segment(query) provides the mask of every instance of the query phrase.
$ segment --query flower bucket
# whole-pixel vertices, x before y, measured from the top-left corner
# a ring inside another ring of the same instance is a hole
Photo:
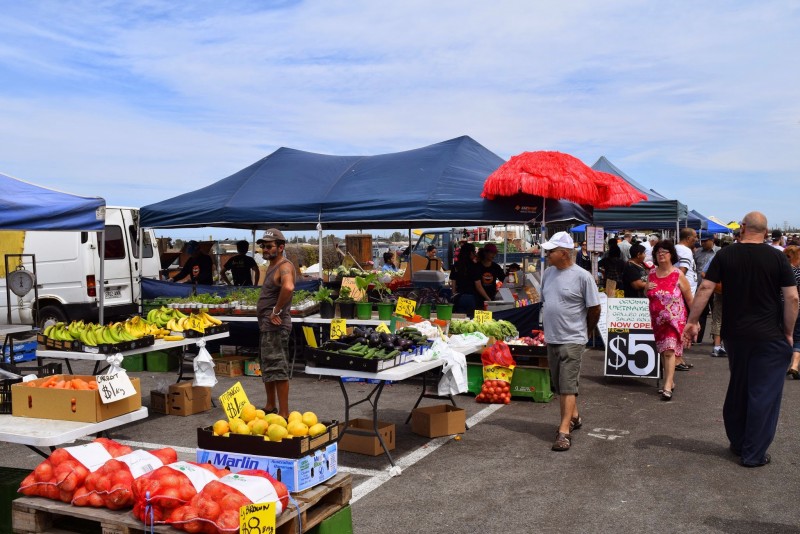
[[[361,320],[367,320],[371,319],[372,315],[372,303],[368,302],[358,302],[356,305],[356,317]]]
[[[377,304],[378,314],[379,320],[390,320],[394,310],[395,304],[390,302],[382,302]]]
[[[452,320],[453,304],[436,304],[436,315],[438,319],[447,320]]]
[[[421,304],[416,307],[416,314],[426,319],[430,319],[431,309],[431,304]]]

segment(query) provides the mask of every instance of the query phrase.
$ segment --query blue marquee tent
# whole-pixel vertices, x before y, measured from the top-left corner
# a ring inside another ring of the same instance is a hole
[[[98,197],[83,197],[35,185],[0,173],[0,187],[3,193],[0,199],[0,230],[19,230],[76,231],[104,231],[104,216],[105,200]]]
[[[457,138],[409,151],[371,156],[334,156],[281,148],[257,162],[206,187],[143,207],[139,213],[142,227],[175,228],[212,226],[257,229],[272,227],[290,230],[307,230],[316,228],[318,223],[327,229],[420,227],[429,228],[475,224],[516,224],[537,221],[541,216],[542,198],[522,195],[488,201],[480,196],[485,179],[504,162],[501,158],[467,136]],[[548,200],[546,206],[547,222],[572,220],[586,222],[591,220],[591,210],[569,202]]]

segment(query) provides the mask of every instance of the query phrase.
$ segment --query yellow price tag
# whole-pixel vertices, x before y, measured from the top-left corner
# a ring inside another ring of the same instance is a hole
[[[391,334],[391,332],[389,328],[386,324],[386,323],[381,322],[375,329],[376,332],[383,333]]]
[[[276,511],[276,502],[268,502],[266,503],[255,503],[244,506],[240,508],[240,523],[239,532],[246,534],[258,534],[275,533]]]
[[[223,409],[230,420],[236,417],[238,417],[242,409],[249,401],[245,392],[240,382],[236,382],[232,387],[222,394],[219,398],[220,403]]]
[[[395,314],[405,317],[412,317],[415,313],[416,305],[417,305],[416,301],[408,299],[403,297],[399,297],[396,306]]]
[[[346,335],[347,335],[347,330],[346,319],[338,318],[340,319],[332,319],[330,326],[330,339],[338,339]]]
[[[492,311],[479,310],[475,310],[474,315],[474,321],[478,324],[483,324],[487,322],[492,320]]]

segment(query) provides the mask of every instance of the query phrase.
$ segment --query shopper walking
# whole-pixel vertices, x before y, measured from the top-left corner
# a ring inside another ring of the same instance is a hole
[[[566,451],[571,447],[572,431],[582,427],[582,422],[577,402],[581,359],[589,336],[594,330],[600,316],[600,301],[596,285],[590,273],[575,264],[573,260],[574,242],[567,232],[557,232],[542,247],[547,252],[550,265],[542,275],[542,303],[543,325],[553,387],[559,396],[561,418],[552,451]]]
[[[263,250],[262,255],[269,263],[257,305],[257,313],[260,332],[260,360],[262,376],[267,396],[267,403],[264,409],[267,413],[278,413],[286,419],[289,414],[288,402],[289,394],[289,340],[292,328],[290,311],[295,279],[295,267],[284,255],[286,241],[281,231],[273,228],[267,230],[262,238],[257,241]]]
[[[476,307],[475,288],[474,282],[472,278],[472,273],[477,257],[475,246],[470,242],[462,244],[458,252],[455,264],[451,270],[450,277],[450,282],[451,288],[454,294],[454,307],[453,311],[456,313],[465,313],[468,317],[472,318]]]
[[[791,363],[787,374],[796,380],[800,380],[800,314],[795,322],[793,334],[793,354]],[[792,267],[798,290],[800,293],[800,246],[794,245],[789,245],[783,250],[789,261]]]
[[[767,452],[776,432],[785,375],[791,359],[795,323],[798,313],[798,291],[790,263],[782,252],[764,243],[767,233],[767,219],[761,212],[750,212],[741,221],[739,243],[723,248],[714,257],[693,303],[684,336],[687,341],[694,341],[699,330],[699,316],[716,284],[721,282],[727,296],[723,303],[722,337],[728,354],[730,380],[723,408],[723,418],[731,450],[741,457],[741,465],[748,467],[763,466],[772,460]]]
[[[657,350],[661,354],[664,371],[664,386],[661,392],[661,400],[670,401],[675,387],[674,378],[676,361],[683,353],[683,334],[687,318],[687,304],[691,305],[692,295],[689,283],[682,271],[674,265],[680,260],[671,240],[661,240],[653,247],[653,255],[656,265],[648,274],[647,294],[651,319]]]

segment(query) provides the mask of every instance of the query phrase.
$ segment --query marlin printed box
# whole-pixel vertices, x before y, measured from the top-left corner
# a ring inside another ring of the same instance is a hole
[[[311,454],[297,459],[265,456],[201,449],[197,448],[197,463],[209,463],[219,468],[227,468],[234,472],[249,469],[258,469],[266,471],[278,480],[284,483],[290,492],[296,492],[308,489],[329,479],[336,475],[337,471],[338,451],[337,443],[332,443],[326,447],[315,451]]]

